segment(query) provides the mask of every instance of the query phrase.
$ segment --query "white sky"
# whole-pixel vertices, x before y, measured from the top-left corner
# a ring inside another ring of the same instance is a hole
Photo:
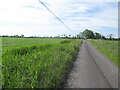
[[[64,23],[73,30],[73,33],[65,28],[46,8],[42,5],[40,3],[38,0],[1,0],[0,3],[0,35],[19,35],[23,34],[26,36],[35,36],[33,35],[40,36],[52,36],[65,34],[70,35],[68,34],[74,35],[74,33],[79,33],[86,29],[90,29],[96,32],[99,32],[106,36],[109,34],[114,34],[114,38],[118,36],[118,0],[42,0]]]

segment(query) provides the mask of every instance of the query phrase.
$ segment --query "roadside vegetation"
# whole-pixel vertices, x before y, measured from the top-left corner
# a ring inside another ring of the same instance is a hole
[[[120,45],[118,50],[118,43],[120,41],[116,41],[104,40],[88,40],[92,45],[102,53],[113,62],[117,65],[118,65],[118,51],[120,49]]]
[[[120,45],[118,45],[118,41],[119,43],[120,41],[119,42],[120,38],[116,38],[112,37],[115,35],[111,34],[108,34],[107,37],[106,37],[101,34],[97,32],[93,32],[92,30],[86,29],[86,30],[82,32],[79,34],[80,38],[87,39],[88,39],[89,42],[97,49],[107,57],[113,62],[117,65],[119,64],[118,61],[118,56],[119,58],[118,54],[120,54],[118,52],[120,48]]]
[[[50,39],[32,38],[3,38],[3,44],[2,63],[3,66],[2,71],[2,87],[5,88],[51,88],[60,87],[61,85],[64,81],[64,79],[69,71],[70,66],[75,59],[76,56],[80,46],[81,40],[77,39]]]
[[[54,37],[47,37],[24,37],[24,35],[18,36],[19,35],[13,36],[2,36],[2,44],[0,44],[2,48],[0,52],[1,54],[2,52],[2,56],[0,56],[0,60],[2,60],[2,64],[0,61],[0,66],[2,66],[2,87],[5,88],[51,88],[60,87],[61,85],[64,81],[64,79],[69,71],[69,69],[72,63],[75,59],[81,43],[82,39],[89,39],[88,41],[97,49],[112,61],[116,64],[118,65],[118,40],[120,40],[120,38],[113,38],[112,34],[110,34],[108,38],[107,38],[101,34],[88,29],[86,29],[86,30],[74,36],[68,35],[70,36],[65,35]],[[0,73],[0,79],[1,77],[1,71]],[[115,40],[117,41],[112,41]],[[1,79],[0,82],[1,84]]]

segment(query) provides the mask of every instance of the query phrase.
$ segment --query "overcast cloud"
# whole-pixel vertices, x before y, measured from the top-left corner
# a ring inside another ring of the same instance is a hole
[[[69,27],[71,28],[73,32],[72,32],[67,29],[48,11],[47,10],[38,0],[1,0],[0,7],[0,29],[1,35],[19,35],[23,34],[26,36],[30,36],[34,35],[39,36],[52,36],[64,34],[70,35],[68,34],[74,35],[74,33],[77,33],[81,32],[86,29],[90,29],[94,31],[95,32],[99,32],[106,36],[109,34],[114,34],[114,38],[118,36],[118,0],[88,0],[90,1],[86,0],[42,0],[61,20]]]

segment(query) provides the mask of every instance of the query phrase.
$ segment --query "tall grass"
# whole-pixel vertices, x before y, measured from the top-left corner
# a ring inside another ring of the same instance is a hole
[[[2,84],[3,88],[51,88],[60,87],[63,82],[65,77],[69,70],[69,68],[75,57],[77,53],[80,46],[80,40],[61,40],[57,43],[48,43],[36,44],[24,45],[13,47],[5,48],[3,52],[2,59],[3,68],[2,71]]]
[[[102,40],[88,40],[92,45],[102,53],[113,62],[117,65],[118,65],[118,41]]]

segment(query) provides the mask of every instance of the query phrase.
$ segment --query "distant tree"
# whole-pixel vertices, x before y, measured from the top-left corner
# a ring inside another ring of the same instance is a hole
[[[19,37],[19,35],[15,35],[12,37]]]
[[[69,38],[71,38],[71,35],[69,35]]]
[[[63,38],[66,38],[66,34],[63,34],[59,37]]]
[[[21,33],[21,37],[24,37],[23,33],[22,35]]]
[[[91,30],[86,29],[82,34],[84,38],[91,39],[95,39],[95,37],[93,31]]]
[[[64,35],[61,35],[61,38],[68,38],[66,34],[62,34]]]
[[[102,39],[106,40],[106,37],[105,36],[101,36],[101,40]]]
[[[77,34],[77,38],[81,39],[80,38],[80,34]]]
[[[66,37],[66,34],[63,34],[64,37]]]
[[[8,35],[2,35],[2,37],[8,37]]]
[[[83,39],[83,35],[84,37],[83,32],[79,32],[81,33],[77,34],[76,38]]]
[[[96,32],[94,33],[95,39],[101,39],[101,34]]]
[[[65,38],[68,38],[68,36],[65,36]]]
[[[77,37],[78,36],[74,36],[75,40]]]
[[[108,36],[109,40],[112,40],[113,38],[113,34],[109,34]]]

